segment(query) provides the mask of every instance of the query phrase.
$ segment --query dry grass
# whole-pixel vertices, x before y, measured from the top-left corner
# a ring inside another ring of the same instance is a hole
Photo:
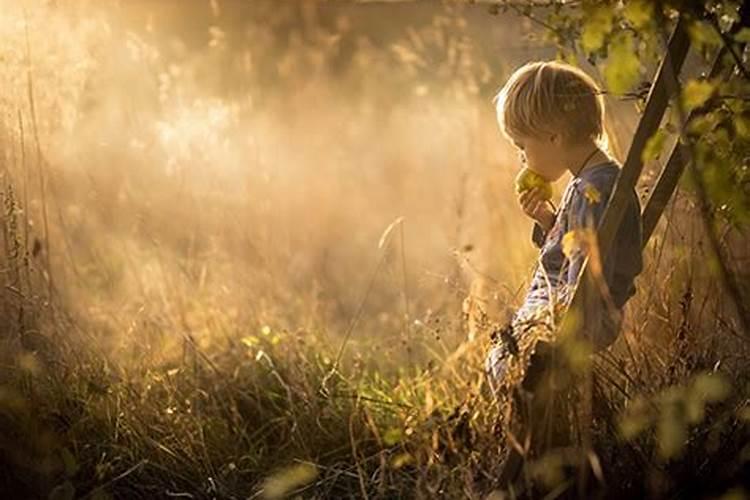
[[[0,484],[19,497],[90,498],[243,498],[298,493],[303,497],[440,497],[499,498],[498,472],[507,451],[498,424],[502,409],[488,397],[481,369],[489,332],[469,332],[460,312],[471,279],[482,274],[497,318],[517,305],[534,258],[528,224],[512,200],[513,156],[497,134],[490,97],[501,79],[502,63],[472,31],[484,14],[451,6],[413,9],[404,14],[405,31],[378,38],[365,35],[361,11],[345,4],[317,9],[313,3],[259,3],[242,25],[218,1],[206,4],[209,22],[177,27],[170,2],[153,9],[152,29],[143,29],[145,7],[100,9],[88,2],[32,3],[25,13],[0,0],[7,13],[0,21],[0,71],[0,191],[3,203],[0,422]],[[605,485],[593,481],[595,491],[608,496],[717,496],[738,485],[748,462],[748,348],[705,261],[690,197],[680,194],[648,249],[638,295],[629,303],[625,332],[610,352],[594,360],[595,400],[590,428]],[[568,480],[564,456],[550,453],[527,469],[536,493],[554,491]],[[180,41],[169,32],[189,33]]]

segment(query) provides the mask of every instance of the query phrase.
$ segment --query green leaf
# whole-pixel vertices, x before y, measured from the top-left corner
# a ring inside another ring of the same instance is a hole
[[[712,111],[711,113],[701,114],[691,119],[687,125],[687,132],[692,135],[701,136],[711,131],[717,124],[717,115]]]
[[[390,428],[383,434],[383,442],[388,446],[392,446],[401,441],[403,436],[402,435],[401,429],[395,428]]]
[[[684,390],[676,385],[668,388],[659,395],[660,405],[660,409],[659,420],[656,428],[659,453],[663,459],[669,459],[677,456],[682,452],[688,436],[688,429],[686,419],[684,400]]]
[[[691,393],[698,395],[707,402],[717,402],[725,399],[729,395],[731,388],[728,382],[718,374],[712,374],[704,373],[696,376],[693,381],[693,385]]]
[[[733,118],[733,124],[737,135],[743,139],[750,140],[750,116],[746,115],[735,115]]]
[[[395,455],[392,459],[390,464],[393,469],[399,469],[413,462],[414,461],[413,456],[408,453],[402,453]]]
[[[704,80],[696,80],[694,79],[687,82],[682,91],[681,99],[685,112],[689,112],[698,107],[702,106],[713,94],[716,88],[715,84]]]
[[[306,463],[300,463],[285,468],[278,471],[264,481],[264,497],[269,499],[274,498],[284,498],[292,491],[313,481],[318,474],[318,469],[314,464]]]
[[[694,21],[688,25],[688,33],[692,43],[694,44],[699,48],[706,46],[712,46],[717,47],[722,44],[722,39],[715,29],[709,24],[703,21]]]
[[[617,95],[623,94],[633,87],[639,78],[640,66],[640,62],[634,48],[633,38],[631,32],[621,32],[614,37],[610,44],[608,57],[603,70],[605,79],[608,87],[611,92]]]
[[[682,418],[672,418],[668,411],[667,416],[662,416],[659,422],[657,429],[659,452],[663,458],[668,459],[678,456],[682,451],[687,440],[687,426]]]
[[[628,403],[624,413],[620,417],[619,423],[621,436],[626,440],[630,440],[636,437],[642,432],[648,428],[653,419],[651,408],[647,399],[641,395],[637,395]]]
[[[622,438],[627,441],[633,440],[646,430],[648,429],[652,418],[646,408],[644,408],[637,411],[627,411],[629,412],[620,418],[619,425],[619,432]]]
[[[590,184],[586,184],[583,190],[583,194],[585,199],[587,200],[589,204],[598,204],[601,200],[601,193],[594,185]]]
[[[715,7],[713,7],[714,13],[717,19],[718,26],[723,33],[725,33],[731,28],[733,24],[738,23],[740,20],[739,10],[740,6],[740,2],[733,0],[723,0],[725,1],[715,3]]]
[[[721,154],[730,140],[718,132],[727,132],[720,128],[711,134],[710,141],[706,146],[706,152],[697,164],[701,166],[700,171],[709,196],[709,200],[720,210],[734,210],[737,203],[737,195],[740,195],[742,188],[738,183],[731,164]],[[709,258],[709,270],[712,266]]]
[[[699,397],[694,397],[691,395],[687,395],[685,403],[686,416],[687,422],[694,425],[700,423],[704,419],[705,413],[705,402],[703,398]]]
[[[639,29],[643,27],[653,19],[654,9],[653,3],[645,0],[633,0],[635,1],[628,2],[624,9],[623,14],[624,16],[634,28]]]
[[[606,36],[611,32],[613,23],[613,13],[611,9],[605,6],[600,6],[595,8],[587,14],[582,31],[581,45],[584,51],[589,54],[599,49],[603,46]]]
[[[644,163],[658,158],[663,148],[667,133],[662,129],[658,129],[648,140],[642,152],[641,160]]]
[[[741,29],[734,35],[734,40],[739,43],[749,43],[750,41],[750,28],[745,27]]]

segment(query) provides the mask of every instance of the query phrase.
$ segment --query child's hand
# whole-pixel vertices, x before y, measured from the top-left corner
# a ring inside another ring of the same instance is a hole
[[[555,214],[547,201],[542,197],[542,191],[538,186],[524,191],[518,195],[518,200],[523,212],[533,219],[538,222],[545,231],[549,231],[553,225],[555,220]]]

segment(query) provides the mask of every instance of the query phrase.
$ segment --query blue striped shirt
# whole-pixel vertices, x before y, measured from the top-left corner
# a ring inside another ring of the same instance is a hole
[[[545,307],[552,301],[569,301],[576,284],[585,255],[585,251],[574,252],[569,260],[563,252],[563,236],[570,231],[583,228],[596,229],[599,225],[620,171],[620,167],[613,159],[586,168],[570,179],[566,187],[552,228],[545,234],[539,225],[535,224],[531,239],[541,250],[534,273],[523,303],[516,316],[521,317],[540,307]],[[641,209],[637,194],[631,189],[629,200],[624,216],[616,233],[615,240],[603,266],[603,274],[615,306],[620,310],[635,292],[634,278],[643,270],[641,244],[642,238]]]

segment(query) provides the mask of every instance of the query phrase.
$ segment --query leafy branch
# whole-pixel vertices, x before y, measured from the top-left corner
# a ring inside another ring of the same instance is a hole
[[[708,192],[702,170],[698,164],[702,156],[697,154],[695,141],[686,131],[687,124],[685,118],[686,114],[683,98],[683,88],[676,77],[677,73],[673,68],[667,81],[672,88],[672,95],[676,96],[675,105],[679,126],[680,141],[687,145],[687,152],[689,157],[687,161],[688,167],[695,185],[701,218],[705,228],[711,251],[717,265],[718,277],[723,287],[727,292],[735,306],[742,328],[746,335],[750,336],[750,317],[739,286],[734,280],[728,264],[722,253],[714,222],[714,216],[709,203]],[[659,32],[665,47],[668,42],[668,34],[664,28],[665,23],[656,23],[660,28]],[[731,43],[726,43],[726,38],[722,37],[725,43],[725,50],[732,50]],[[661,5],[656,10],[658,16],[663,16]],[[747,16],[747,3],[743,7],[744,13],[743,17]]]

